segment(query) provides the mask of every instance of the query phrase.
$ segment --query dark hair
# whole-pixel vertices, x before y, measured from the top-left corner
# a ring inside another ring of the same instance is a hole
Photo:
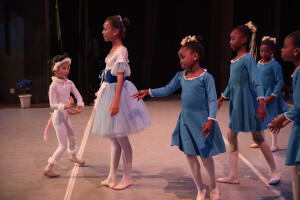
[[[48,65],[49,66],[51,71],[52,71],[52,69],[54,66],[56,62],[60,62],[61,61],[68,57],[69,57],[68,54],[69,53],[65,53],[62,55],[57,55],[50,59],[49,58]]]
[[[204,57],[204,53],[203,38],[201,36],[197,35],[198,36],[195,36],[197,40],[197,42],[187,42],[181,47],[185,47],[191,50],[192,53],[198,53],[199,57],[199,62],[201,62],[202,61]]]
[[[233,30],[237,30],[238,31],[245,37],[246,37],[246,44],[247,46],[250,42],[252,34],[252,31],[247,27],[249,26],[247,26],[243,24],[244,25],[240,25],[234,28]]]
[[[123,18],[119,15],[115,15],[107,17],[106,21],[109,21],[112,27],[120,30],[120,36],[121,38],[125,38],[125,35],[126,27],[130,25],[130,20],[127,18]]]
[[[300,31],[299,30],[297,31],[292,32],[286,37],[291,37],[293,45],[295,46],[293,47],[300,47]]]
[[[268,46],[274,51],[276,47],[276,44],[273,43],[273,41],[267,39],[263,41],[262,41],[260,45],[260,47],[263,45],[267,45]]]

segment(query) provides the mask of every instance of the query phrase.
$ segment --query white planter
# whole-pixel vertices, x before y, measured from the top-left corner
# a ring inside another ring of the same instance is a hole
[[[33,95],[29,94],[24,94],[26,95],[19,95],[21,106],[21,108],[29,108],[31,104],[31,96]]]

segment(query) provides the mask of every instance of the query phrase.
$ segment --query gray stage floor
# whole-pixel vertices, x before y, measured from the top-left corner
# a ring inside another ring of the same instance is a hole
[[[10,109],[0,109],[0,174],[0,200],[39,200],[43,199],[52,200],[70,199],[79,200],[103,200],[186,200],[195,199],[197,191],[192,179],[189,167],[184,154],[175,147],[170,147],[171,136],[181,109],[180,98],[176,95],[171,97],[151,99],[145,102],[152,120],[152,126],[144,132],[130,136],[133,152],[133,185],[124,191],[116,191],[100,185],[100,181],[106,178],[109,170],[110,156],[110,145],[109,141],[93,134],[86,128],[92,112],[92,107],[86,107],[81,114],[70,117],[72,122],[76,137],[78,152],[87,163],[85,167],[78,167],[69,161],[66,152],[54,170],[62,175],[58,178],[47,179],[42,174],[48,159],[57,147],[57,141],[53,127],[49,130],[49,138],[47,142],[43,141],[43,132],[49,117],[50,108]],[[273,153],[277,164],[282,174],[282,180],[280,184],[270,188],[266,183],[271,175],[268,165],[259,149],[250,149],[248,145],[252,143],[251,133],[240,133],[238,138],[240,147],[239,174],[241,183],[237,185],[218,184],[221,194],[221,199],[232,200],[238,200],[242,199],[253,200],[261,199],[265,200],[286,199],[292,199],[292,192],[290,168],[284,164],[285,155],[292,124],[290,124],[280,132],[279,139],[280,151]],[[228,152],[214,157],[217,177],[221,177],[228,173],[229,169]],[[216,117],[226,140],[228,120],[228,102],[226,101]],[[209,179],[201,162],[202,176],[208,192]],[[118,179],[122,178],[123,165],[121,160],[118,175]],[[272,141],[268,131],[266,137],[267,142]],[[205,195],[209,200],[209,192]]]

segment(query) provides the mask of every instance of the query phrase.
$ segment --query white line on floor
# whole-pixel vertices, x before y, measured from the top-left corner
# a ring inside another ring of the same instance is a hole
[[[70,200],[71,198],[72,193],[76,179],[79,168],[79,165],[77,164],[75,164],[71,173],[69,183],[67,188],[66,191],[65,195],[64,200]],[[92,112],[92,113],[88,122],[86,128],[84,132],[83,138],[81,143],[80,148],[77,155],[80,159],[81,158],[83,154],[88,138],[91,128],[94,116],[94,108]]]
[[[281,200],[287,200],[281,193],[281,192],[274,187],[275,186],[269,185],[269,184],[267,179],[253,166],[251,162],[246,159],[240,152],[239,154],[239,158],[254,172],[268,188],[274,192],[280,199]],[[226,145],[229,146],[229,143],[227,139],[225,138],[223,138]]]

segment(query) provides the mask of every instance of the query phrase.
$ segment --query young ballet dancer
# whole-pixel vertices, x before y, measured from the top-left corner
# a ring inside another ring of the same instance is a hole
[[[137,90],[133,83],[125,79],[125,77],[129,77],[131,72],[128,63],[129,62],[127,48],[123,46],[122,41],[125,35],[126,29],[130,22],[127,18],[123,18],[119,15],[117,15],[108,17],[104,23],[102,32],[105,42],[112,42],[112,47],[105,60],[106,64],[106,67],[101,76],[104,80],[101,85],[99,90],[96,94],[97,97],[95,101],[95,114],[92,132],[97,135],[110,139],[111,145],[111,157],[110,170],[107,179],[101,182],[101,185],[119,190],[124,189],[132,185],[131,171],[132,165],[132,150],[128,135],[145,130],[146,128],[150,127],[151,123],[148,113],[143,101],[138,102],[131,100],[131,94],[137,93]],[[121,154],[122,154],[124,169],[122,180],[116,185],[116,177]]]
[[[278,115],[283,113],[287,111],[287,107],[281,95],[281,90],[283,86],[283,77],[281,65],[273,58],[274,50],[275,52],[276,39],[268,36],[264,36],[260,45],[260,52],[261,60],[257,62],[257,66],[261,81],[263,86],[264,92],[265,101],[266,109],[272,119],[276,118]],[[279,146],[277,142],[277,134],[271,134],[272,140],[271,151],[274,152],[278,150]],[[258,148],[258,145],[255,143],[249,146],[253,148]],[[264,136],[264,131],[262,131],[262,135]]]
[[[206,191],[201,177],[200,166],[197,156],[200,156],[210,178],[210,199],[219,199],[219,190],[215,178],[215,174],[214,161],[212,157],[226,151],[222,135],[218,123],[216,122],[217,104],[217,98],[214,80],[211,74],[210,74],[200,67],[200,63],[204,55],[204,49],[202,39],[200,36],[187,36],[182,41],[178,54],[183,71],[178,72],[168,85],[164,87],[156,89],[142,90],[132,96],[132,98],[142,99],[144,96],[149,95],[156,97],[167,96],[174,92],[181,87],[182,91],[181,97],[182,99],[182,110],[172,136],[172,145],[178,146],[178,148],[185,153],[191,169],[193,178],[198,190],[197,200],[204,200]]]
[[[293,81],[293,106],[286,112],[281,117],[275,118],[269,126],[273,134],[278,134],[281,128],[283,127],[291,121],[294,122],[290,136],[286,154],[286,165],[291,165],[292,177],[293,192],[293,196],[294,200],[300,200],[300,133],[300,72],[300,31],[294,31],[287,36],[284,41],[284,46],[282,49],[282,57],[284,61],[289,61],[293,62],[296,67],[295,71],[292,75]]]
[[[54,111],[51,115],[50,119],[46,128],[44,138],[47,139],[47,133],[50,125],[53,124],[54,129],[55,129],[59,145],[57,149],[52,156],[49,158],[48,163],[43,173],[45,176],[52,177],[56,177],[60,175],[52,171],[53,166],[58,163],[59,160],[67,148],[70,155],[70,161],[74,162],[82,166],[86,163],[82,160],[76,157],[76,149],[75,138],[70,119],[70,115],[77,114],[81,112],[84,106],[84,103],[80,94],[72,81],[67,78],[70,72],[70,68],[71,60],[66,53],[63,55],[58,55],[53,57],[49,62],[49,64],[55,76],[52,76],[52,82],[49,88],[49,96],[50,106]],[[77,101],[77,108],[72,108],[74,103],[73,99],[70,95],[70,93],[73,93]]]
[[[245,25],[239,25],[233,29],[230,35],[230,45],[233,51],[237,52],[236,57],[231,61],[230,70],[230,75],[227,87],[221,97],[219,98],[218,103],[219,108],[220,108],[224,99],[230,98],[229,108],[230,118],[228,138],[230,149],[229,159],[230,161],[230,169],[229,176],[217,179],[217,182],[237,184],[240,182],[238,175],[238,156],[239,150],[237,137],[239,132],[251,132],[254,142],[259,146],[271,169],[272,174],[268,184],[272,185],[280,183],[281,174],[277,169],[272,153],[268,144],[264,140],[261,131],[267,129],[267,125],[272,118],[266,119],[266,111],[264,105],[264,94],[262,85],[259,76],[255,60],[251,55],[247,53],[246,47],[250,42],[250,53],[254,52],[253,48],[255,48],[254,44],[256,29],[256,27],[250,22]]]

